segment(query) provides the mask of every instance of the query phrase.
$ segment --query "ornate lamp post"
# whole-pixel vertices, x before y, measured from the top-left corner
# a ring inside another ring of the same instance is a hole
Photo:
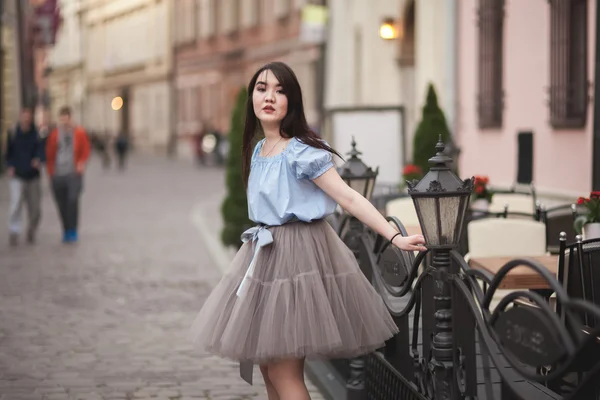
[[[359,156],[361,153],[356,148],[356,143],[353,136],[351,145],[352,149],[348,154],[350,157],[345,164],[338,168],[338,172],[344,181],[352,188],[369,200],[370,200],[372,195],[378,173],[378,166],[373,172],[372,168],[363,163]],[[364,361],[362,357],[358,357],[351,360],[347,366],[349,370],[349,378],[346,385],[348,395],[346,400],[362,400],[365,398],[364,383]],[[352,251],[359,262],[359,239],[363,229],[363,224],[351,215],[345,215],[338,233],[340,237]],[[334,365],[338,366],[339,361],[335,361]]]
[[[433,276],[436,281],[434,298],[435,310],[435,333],[432,344],[432,359],[429,366],[433,373],[436,400],[445,400],[454,398],[456,389],[453,374],[453,360],[452,347],[453,341],[452,322],[451,287],[447,277],[450,272],[450,251],[458,247],[473,186],[473,178],[462,180],[453,173],[448,165],[453,160],[444,153],[444,146],[441,136],[436,146],[437,154],[429,160],[432,169],[419,181],[408,182],[408,193],[412,197],[427,246],[432,251],[432,266],[435,270]]]
[[[351,143],[352,149],[348,154],[350,157],[345,164],[338,168],[338,172],[344,181],[352,188],[369,200],[372,195],[378,173],[378,168],[374,171],[369,167],[363,163],[359,157],[362,153],[356,149],[356,144],[354,136]]]
[[[378,173],[378,168],[374,171],[364,163],[359,157],[362,153],[356,149],[356,143],[353,136],[351,144],[352,148],[348,154],[350,157],[342,166],[338,168],[338,172],[343,180],[353,189],[362,195],[369,201],[372,195]],[[354,253],[357,258],[359,250],[357,241],[362,231],[363,226],[357,219],[350,215],[346,214],[341,219],[338,231],[339,236]]]

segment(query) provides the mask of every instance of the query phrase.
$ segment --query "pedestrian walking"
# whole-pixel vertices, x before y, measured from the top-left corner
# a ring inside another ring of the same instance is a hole
[[[91,146],[100,156],[102,164],[104,170],[108,170],[110,167],[110,158],[108,150],[108,145],[109,135],[102,135],[97,132],[90,132],[89,137]]]
[[[125,169],[127,154],[129,150],[129,143],[128,136],[124,132],[120,132],[115,140],[115,150],[117,154],[118,160],[118,166],[121,171]]]
[[[78,237],[79,198],[83,187],[83,176],[90,152],[90,143],[84,128],[74,125],[71,119],[71,110],[68,106],[60,109],[58,127],[51,132],[46,141],[46,168],[51,180],[52,189],[63,228],[63,242],[76,242]]]
[[[398,331],[381,298],[360,270],[353,255],[324,218],[334,212],[337,204],[401,249],[408,251],[424,250],[424,238],[420,235],[403,237],[392,227],[370,202],[346,185],[334,168],[333,155],[340,155],[309,129],[304,112],[301,89],[295,74],[288,66],[280,62],[272,62],[259,69],[249,83],[243,142],[243,169],[247,187],[249,218],[258,224],[242,234],[243,244],[229,270],[208,297],[192,326],[192,335],[196,343],[205,350],[240,362],[242,377],[251,383],[252,365],[259,364],[270,400],[310,400],[304,381],[304,359],[314,357],[353,357],[368,353],[380,347]],[[258,132],[263,132],[265,137],[252,148],[253,140]]]
[[[10,190],[9,225],[9,240],[11,245],[17,245],[21,231],[21,213],[24,203],[28,214],[27,242],[31,244],[35,243],[35,236],[41,217],[40,161],[42,157],[43,149],[40,142],[38,131],[33,122],[33,114],[31,109],[25,108],[21,110],[19,122],[9,136],[7,146],[6,157],[7,173],[10,178],[9,184]]]

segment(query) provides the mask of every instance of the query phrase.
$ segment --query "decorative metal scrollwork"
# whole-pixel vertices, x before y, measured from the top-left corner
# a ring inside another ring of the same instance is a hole
[[[384,355],[395,361],[396,375],[401,370],[411,375],[403,376],[406,390],[416,394],[414,398],[450,399],[455,388],[462,399],[484,398],[492,400],[492,382],[485,383],[486,397],[478,397],[477,356],[481,360],[486,380],[494,367],[507,390],[515,393],[515,398],[528,398],[522,393],[523,388],[515,383],[514,376],[544,385],[566,374],[600,333],[594,332],[582,336],[581,325],[577,323],[577,314],[582,310],[593,315],[600,321],[600,308],[590,303],[569,298],[561,284],[540,264],[532,260],[518,259],[510,261],[494,276],[482,270],[472,270],[458,251],[450,252],[451,268],[420,267],[427,253],[414,254],[389,247],[377,236],[363,233],[360,237],[363,249],[373,249],[373,252],[361,251],[361,265],[368,266],[373,272],[373,286],[381,293],[384,302],[399,325],[413,331],[400,336],[402,341],[394,339]],[[533,291],[516,291],[504,296],[491,311],[490,305],[505,276],[516,267],[530,268],[544,278],[555,292],[569,326],[550,307],[547,301]],[[431,339],[439,333],[439,322],[452,324],[450,331],[470,330],[481,351],[476,354],[475,340],[455,337],[452,343],[453,362],[442,357],[436,360],[433,352],[447,349]],[[597,388],[600,380],[600,363],[590,368],[590,374],[578,388],[578,395],[590,387]],[[449,297],[449,292],[434,294],[442,282],[451,288],[452,303],[439,311],[431,316],[431,301],[441,302]],[[388,218],[404,236],[406,231],[398,219]],[[461,188],[468,190],[473,183],[472,178],[462,182]],[[452,309],[452,319],[446,320],[440,312],[448,313]],[[512,373],[505,367],[507,361],[512,368]],[[438,186],[432,182],[431,190],[437,190]],[[481,283],[488,287],[484,293]],[[395,298],[403,301],[390,301]]]
[[[471,192],[473,191],[474,183],[474,177],[470,177],[472,178],[465,179],[462,183],[462,185],[457,188],[457,191],[460,192]]]
[[[446,192],[446,189],[442,186],[440,182],[436,180],[432,180],[434,181],[431,181],[429,186],[426,190],[427,192],[436,193]]]
[[[456,351],[457,355],[456,356],[457,361],[457,365],[455,365],[454,372],[457,386],[462,396],[465,396],[466,392],[467,392],[466,387],[466,372],[465,357],[463,354],[463,350],[459,347]]]

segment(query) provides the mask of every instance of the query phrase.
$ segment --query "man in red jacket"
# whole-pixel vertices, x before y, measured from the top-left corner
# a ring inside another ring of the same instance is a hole
[[[63,243],[76,242],[78,238],[77,230],[78,226],[78,210],[79,198],[83,185],[83,175],[90,152],[90,142],[84,129],[73,124],[71,118],[71,109],[67,107],[62,107],[59,113],[59,125],[49,135],[46,141],[46,168],[51,180],[52,189],[63,227]]]

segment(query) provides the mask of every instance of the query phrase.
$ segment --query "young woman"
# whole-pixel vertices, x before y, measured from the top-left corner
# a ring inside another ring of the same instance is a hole
[[[370,352],[380,347],[398,330],[379,296],[361,272],[353,255],[324,219],[336,209],[336,203],[401,249],[409,251],[423,250],[424,238],[420,235],[403,237],[382,217],[369,201],[345,184],[334,167],[332,155],[337,153],[309,129],[304,113],[301,89],[293,71],[282,62],[272,62],[258,69],[249,84],[242,154],[244,174],[247,184],[249,218],[259,225],[245,232],[242,239],[245,243],[235,257],[229,270],[207,299],[192,328],[195,341],[207,351],[241,362],[259,364],[267,389],[269,400],[309,400],[303,373],[305,357],[352,357]],[[265,137],[252,149],[253,139],[260,129]]]

